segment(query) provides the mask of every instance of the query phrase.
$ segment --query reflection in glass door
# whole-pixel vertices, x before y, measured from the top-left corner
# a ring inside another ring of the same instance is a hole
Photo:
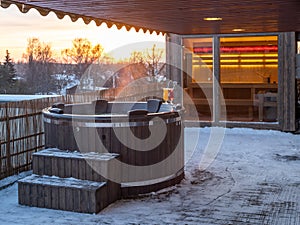
[[[213,109],[212,103],[213,99],[213,75],[212,71],[213,67],[212,46],[212,38],[189,38],[184,40],[184,57],[186,64],[186,89],[192,100],[198,112],[198,116],[200,120],[208,121],[212,121]]]
[[[248,37],[226,37],[220,38],[220,80],[226,106],[227,120],[234,121],[256,121],[273,122],[277,121],[277,101],[278,79],[278,51],[277,36],[252,36]]]
[[[220,109],[226,108],[226,115],[221,110],[219,120],[253,122],[277,122],[278,64],[278,36],[254,36],[238,37],[221,37],[217,39],[209,38],[183,38],[184,49],[184,59],[186,67],[187,75],[185,79],[185,86],[197,109],[200,120],[208,121],[212,121],[213,110],[212,101],[218,96],[213,96],[213,86],[218,84],[213,84],[213,40],[220,40],[218,51],[220,57],[220,74],[218,74],[220,78],[221,90],[225,100],[219,102]]]

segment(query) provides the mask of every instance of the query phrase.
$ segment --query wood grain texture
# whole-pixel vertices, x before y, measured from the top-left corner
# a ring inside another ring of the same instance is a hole
[[[8,7],[12,2],[17,5],[22,12],[28,12],[30,8],[36,8],[42,15],[46,15],[51,11],[55,12],[58,18],[62,18],[68,14],[73,22],[81,18],[87,24],[94,20],[98,26],[105,22],[109,28],[114,24],[119,29],[124,26],[128,30],[133,27],[137,30],[142,29],[145,33],[148,29],[151,33],[154,31],[179,34],[200,34],[223,33],[232,33],[234,28],[243,28],[247,32],[274,32],[295,31],[300,30],[300,20],[299,1],[293,0],[257,0],[253,1],[249,0],[239,1],[224,0],[220,3],[219,1],[204,0],[204,1],[193,0],[187,1],[179,0],[175,2],[171,0],[160,1],[158,0],[149,1],[143,0],[131,0],[130,2],[122,0],[115,0],[105,1],[99,0],[89,1],[69,0],[35,1],[19,0],[15,1],[3,0],[1,2],[2,7]],[[205,17],[220,17],[223,21],[204,21]],[[251,14],[251,19],[248,18]]]
[[[96,213],[98,212],[109,204],[108,199],[107,185],[102,182],[95,183],[90,184],[88,181],[72,180],[43,176],[43,177],[35,175],[24,179],[19,182],[19,204],[38,207],[64,210],[87,213]],[[30,190],[28,195],[28,190]]]

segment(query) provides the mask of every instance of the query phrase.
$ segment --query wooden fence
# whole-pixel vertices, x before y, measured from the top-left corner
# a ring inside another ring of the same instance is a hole
[[[164,83],[150,83],[146,85],[144,83],[143,85],[127,86],[123,88],[112,88],[98,91],[84,92],[74,94],[70,94],[65,96],[65,101],[74,103],[78,102],[88,102],[92,101],[96,99],[106,99],[112,101],[116,100],[117,101],[142,101],[153,97],[158,98],[162,98],[163,94],[162,89],[167,85]]]
[[[31,169],[32,154],[44,148],[44,129],[42,113],[42,109],[50,106],[56,102],[70,103],[89,102],[98,99],[102,99],[122,101],[140,101],[154,96],[158,97],[162,97],[162,87],[158,84],[151,84],[149,85],[143,85],[135,87],[111,89],[93,92],[83,93],[80,94],[46,98],[25,101],[4,103],[0,104],[0,179]]]
[[[24,171],[29,170],[31,166],[32,153],[44,148],[44,130],[42,118],[42,109],[58,101],[62,101],[61,97],[56,97],[54,98],[47,98],[25,101],[4,103],[0,104],[0,179]]]

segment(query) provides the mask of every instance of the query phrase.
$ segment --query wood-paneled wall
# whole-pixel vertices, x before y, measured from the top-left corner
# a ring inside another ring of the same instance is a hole
[[[296,61],[295,63],[296,57],[296,38],[294,32],[287,33],[283,33],[279,34],[278,40],[278,44],[279,66],[278,64],[279,72],[279,100],[278,104],[279,110],[279,123],[283,131],[295,131],[296,127],[295,115],[296,111],[295,107],[296,105]]]

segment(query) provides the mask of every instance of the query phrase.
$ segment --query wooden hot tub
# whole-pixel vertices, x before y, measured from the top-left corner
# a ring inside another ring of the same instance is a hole
[[[135,195],[150,192],[178,183],[184,176],[183,170],[184,162],[183,129],[180,113],[174,110],[172,104],[162,103],[158,100],[150,100],[147,102],[108,102],[104,100],[98,100],[91,103],[77,104],[56,104],[49,108],[43,110],[45,131],[45,140],[47,148],[56,148],[63,150],[84,152],[111,153],[118,153],[120,156],[111,170],[118,170],[113,177],[107,178],[121,184],[123,197]]]

